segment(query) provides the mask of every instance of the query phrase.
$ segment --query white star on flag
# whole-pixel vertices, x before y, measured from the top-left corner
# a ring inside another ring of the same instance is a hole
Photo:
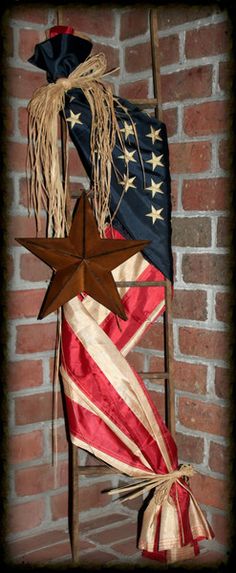
[[[129,179],[128,175],[124,175],[124,178],[122,182],[121,183],[124,188],[125,192],[127,192],[130,187],[132,188],[136,188],[134,184],[133,183],[136,178],[135,176],[130,178]]]
[[[153,225],[156,221],[157,220],[164,220],[164,219],[161,215],[162,210],[163,212],[163,208],[159,209],[160,210],[156,209],[155,208],[152,204],[152,209],[151,213],[146,214],[147,217],[151,217],[152,219],[152,221]]]
[[[124,128],[120,129],[121,132],[124,132],[125,136],[125,140],[126,139],[130,136],[128,135],[134,135],[134,132],[133,127],[130,123],[129,125],[125,120],[124,122]]]
[[[146,161],[146,163],[151,163],[154,171],[157,166],[165,167],[161,161],[163,154],[158,156],[153,153],[152,154],[152,159]]]
[[[79,118],[80,118],[81,114],[82,113],[75,114],[71,109],[70,111],[70,117],[67,117],[66,120],[69,123],[71,123],[71,128],[73,128],[75,124],[81,124],[82,126],[82,123]]]
[[[148,190],[152,191],[152,197],[156,197],[155,196],[156,193],[160,193],[163,194],[163,192],[160,188],[163,182],[161,181],[158,183],[154,183],[156,182],[152,179],[151,178],[151,183],[150,187],[147,187],[146,190]]]
[[[131,162],[138,162],[134,158],[133,156],[136,151],[137,150],[135,150],[131,152],[129,152],[125,147],[124,153],[125,154],[117,157],[123,159],[124,159],[126,163]]]
[[[151,132],[145,136],[148,137],[152,139],[152,144],[154,144],[156,140],[162,141],[162,139],[159,134],[160,134],[161,130],[161,128],[157,130],[154,129],[152,125],[151,128]]]

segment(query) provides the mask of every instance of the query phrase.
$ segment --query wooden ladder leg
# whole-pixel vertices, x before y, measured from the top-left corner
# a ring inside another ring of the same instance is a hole
[[[69,502],[68,500],[69,508],[69,525],[71,548],[73,562],[78,562],[79,558],[79,481],[78,458],[78,448],[69,440]]]

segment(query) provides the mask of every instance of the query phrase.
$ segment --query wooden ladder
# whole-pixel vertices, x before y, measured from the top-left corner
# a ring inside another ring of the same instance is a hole
[[[173,437],[175,436],[175,410],[174,395],[173,372],[173,341],[172,318],[172,284],[166,277],[163,281],[144,282],[124,281],[115,283],[118,287],[129,286],[138,286],[142,288],[144,286],[164,286],[165,290],[165,308],[163,324],[164,334],[164,372],[139,372],[140,375],[153,380],[164,380],[165,386],[165,421]],[[93,466],[79,466],[78,449],[69,439],[69,524],[72,558],[74,562],[79,562],[79,475],[90,476],[98,476],[108,474],[115,474],[119,473],[117,469],[103,465]],[[150,35],[152,62],[153,84],[154,98],[132,99],[131,101],[136,104],[142,109],[154,108],[156,118],[162,121],[160,68],[159,53],[158,26],[157,9],[150,9]],[[58,24],[63,25],[63,7],[58,10]]]

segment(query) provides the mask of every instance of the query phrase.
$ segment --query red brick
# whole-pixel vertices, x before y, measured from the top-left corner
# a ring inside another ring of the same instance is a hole
[[[183,275],[183,280],[186,282],[196,283],[215,284],[213,285],[221,284],[223,285],[228,283],[231,278],[230,259],[227,255],[201,253],[203,254],[187,254],[183,255],[182,265]]]
[[[100,549],[95,548],[97,549],[94,551],[90,551],[90,552],[86,554],[81,556],[80,561],[82,565],[88,566],[90,570],[94,564],[96,568],[100,565],[104,564],[106,565],[113,561],[117,561],[117,557],[112,553],[110,553],[107,551],[103,551]]]
[[[225,407],[207,402],[200,401],[200,400],[183,397],[179,397],[179,403],[178,416],[180,423],[184,425],[185,427],[212,434],[224,436],[228,433],[228,427],[227,410]]]
[[[50,501],[51,508],[52,520],[55,521],[62,518],[66,518],[68,515],[68,491],[60,493],[51,496]]]
[[[211,95],[212,91],[212,66],[208,65],[203,66],[199,66],[162,75],[161,80],[162,100],[163,102],[176,101],[181,101],[187,99],[206,97]]]
[[[171,185],[171,194],[172,212],[173,212],[176,210],[178,210],[178,180],[172,180]]]
[[[9,363],[8,374],[8,385],[9,391],[16,391],[21,390],[25,388],[31,388],[40,386],[43,382],[43,377],[42,360],[21,360],[23,361],[13,362]]]
[[[52,419],[52,391],[48,392],[27,396],[19,397],[15,399],[15,419],[16,425],[23,425],[30,424]],[[59,401],[58,414],[58,418],[63,415],[61,405],[61,401]]]
[[[30,317],[37,316],[43,300],[45,292],[45,290],[41,289],[30,290],[20,291],[10,291],[8,299],[8,315],[11,319],[23,317]]]
[[[220,177],[215,179],[200,179],[196,180],[192,179],[183,181],[182,200],[183,208],[187,210],[195,210],[199,211],[204,210],[224,210],[229,208],[230,202],[230,180],[227,178]]]
[[[110,529],[110,525],[114,525],[117,522],[123,522],[123,521],[128,519],[128,516],[121,513],[113,513],[112,511],[112,514],[104,515],[105,516],[100,515],[98,521],[97,517],[92,517],[86,521],[81,522],[80,525],[80,530],[82,534],[87,533],[93,530],[95,530],[102,527],[106,527]]]
[[[10,533],[22,533],[23,531],[30,530],[40,525],[43,521],[45,517],[45,500],[42,498],[36,500],[16,505],[9,508],[9,529]]]
[[[9,544],[9,546],[11,557],[15,557],[24,556],[40,548],[40,550],[49,546],[53,546],[57,548],[59,543],[68,540],[68,532],[61,530],[56,530],[52,531],[49,531],[28,537],[24,537],[21,539],[12,540]]]
[[[184,110],[183,127],[185,133],[189,136],[211,135],[229,131],[228,130],[229,114],[229,105],[227,101],[216,101],[212,102],[207,102],[199,104],[195,104],[187,107]]]
[[[185,53],[187,58],[200,58],[229,52],[230,45],[230,31],[228,22],[226,21],[220,23],[207,25],[191,30],[186,30]]]
[[[107,71],[109,71],[113,68],[119,67],[120,64],[119,49],[115,47],[111,46],[106,42],[107,43],[102,43],[94,42],[92,51],[91,55],[97,54],[101,52],[103,52],[105,55],[107,62]],[[120,73],[118,71],[114,73],[111,75],[116,75]],[[108,81],[109,81],[109,76],[107,77]]]
[[[4,43],[4,56],[7,58],[13,57],[14,55],[14,43],[13,28],[5,23],[4,28],[4,38],[5,42]]]
[[[41,547],[37,550],[31,551],[25,555],[23,555],[23,560],[24,564],[28,564],[48,563],[59,559],[63,557],[68,560],[71,556],[71,546],[69,540],[55,544],[54,543],[50,546],[41,548]],[[22,557],[16,560],[22,562]],[[92,544],[87,544],[88,549]]]
[[[28,281],[34,282],[43,281],[48,281],[52,275],[52,271],[50,267],[40,260],[35,256],[29,253],[21,255],[20,260],[20,275],[21,279]],[[42,296],[41,303],[44,301]]]
[[[15,6],[11,7],[11,13],[10,11],[11,18],[15,19],[19,21],[30,22],[40,24],[48,24],[48,7],[44,8],[41,4],[39,8],[39,6],[35,6],[32,4],[28,4],[26,5]]]
[[[153,323],[146,333],[143,335],[139,343],[140,348],[162,350],[163,348],[163,328],[161,323]]]
[[[56,426],[54,431],[55,431],[55,449],[57,448],[58,453],[63,453],[68,451],[68,441],[66,436],[65,425],[63,424],[62,426],[58,427]],[[53,440],[54,439],[52,433],[51,434],[51,440]]]
[[[21,463],[39,458],[43,455],[43,434],[41,430],[36,430],[29,433],[20,434],[16,435],[10,437],[9,441],[10,463],[12,464]]]
[[[112,486],[111,481],[108,480],[85,487],[81,479],[81,484],[79,494],[79,503],[80,511],[88,511],[89,509],[93,509],[99,507],[103,507],[111,502],[111,497],[106,493],[102,491],[105,490],[111,489]]]
[[[141,353],[134,352],[130,352],[127,356],[126,358],[131,366],[137,371],[144,371],[144,365],[145,355]]]
[[[136,81],[132,82],[123,84],[120,85],[119,92],[120,97],[122,97],[128,99],[136,99],[147,98],[148,96],[148,80],[141,79],[143,80],[141,80]]]
[[[215,534],[215,538],[217,542],[224,545],[228,544],[229,540],[229,524],[230,526],[229,520],[229,516],[227,515],[215,513],[212,517],[212,526]]]
[[[229,463],[228,449],[223,445],[215,442],[211,442],[210,444],[209,457],[209,466],[211,470],[217,472],[221,473],[226,474],[228,470],[228,461]]]
[[[176,34],[172,34],[170,35],[165,37],[159,38],[159,50],[160,66],[164,66],[172,64],[179,62],[179,36]]]
[[[8,85],[7,83],[8,90],[8,96],[15,97],[23,99],[27,99],[32,97],[33,93],[36,89],[40,87],[44,84],[46,84],[45,73],[37,71],[33,71],[16,68],[9,68],[8,73]]]
[[[23,61],[27,61],[34,53],[35,45],[42,42],[46,39],[45,32],[32,29],[28,28],[23,28],[19,30],[19,56]]]
[[[154,355],[146,356],[147,364],[148,364],[146,370],[146,371],[151,372],[163,372],[165,371],[164,364],[164,354],[163,352],[163,356],[156,356]],[[161,383],[161,379],[157,382],[160,384]]]
[[[13,259],[12,255],[8,254],[7,257],[7,281],[10,281],[12,279],[14,272],[14,257]]]
[[[127,11],[123,14],[121,14],[120,33],[120,40],[124,40],[126,39],[135,37],[146,33],[148,28],[148,10],[143,6],[135,6],[135,8]]]
[[[206,247],[211,245],[211,222],[210,218],[206,217],[172,217],[172,239],[173,245],[178,246],[187,246],[202,247]]]
[[[219,292],[217,293],[216,294],[215,305],[215,309],[216,319],[223,322],[230,322],[232,318],[233,308],[233,303],[232,296],[230,293],[224,292]]]
[[[5,135],[7,138],[13,136],[15,127],[14,124],[14,112],[13,108],[9,105],[5,105],[2,111],[3,126]]]
[[[216,479],[209,476],[198,473],[192,477],[190,483],[191,489],[197,500],[199,504],[202,504],[226,510],[225,509],[227,505],[227,489],[225,480]]]
[[[73,7],[71,4],[65,8],[61,7],[61,17],[64,25],[71,25],[76,30],[78,30],[89,36],[89,34],[93,34],[97,36],[105,36],[110,37],[114,35],[115,31],[115,22],[114,13],[110,6],[85,6],[81,7],[79,6]]]
[[[133,522],[129,522],[127,523],[123,523],[114,527],[109,527],[111,528],[95,533],[91,533],[91,537],[90,537],[93,542],[98,543],[104,545],[112,544],[113,542],[118,541],[122,539],[126,539],[129,537],[135,537],[137,532],[137,521]]]
[[[152,401],[156,407],[161,417],[165,420],[165,396],[164,392],[160,392],[155,390],[149,390],[149,393],[151,397]]]
[[[119,551],[122,555],[129,556],[129,557],[134,556],[134,559],[138,552],[137,547],[136,538],[133,538],[129,540],[123,540],[122,542],[113,544],[112,547],[115,551]]]
[[[231,92],[233,86],[234,68],[233,64],[230,60],[225,62],[219,62],[219,86],[222,91],[227,92]]]
[[[85,170],[79,157],[79,155],[76,149],[72,148],[70,148],[69,153],[69,163],[68,167],[70,175],[71,176],[87,176]]]
[[[12,141],[7,143],[7,163],[9,171],[25,172],[26,170],[26,162],[27,148],[26,144],[14,142]]]
[[[230,372],[228,369],[219,367],[217,366],[215,369],[215,390],[216,394],[219,398],[228,399],[229,395],[229,390],[231,385],[232,377]]]
[[[217,226],[217,246],[220,247],[229,247],[232,245],[233,241],[233,237],[234,227],[235,222],[232,218],[228,217],[218,217]]]
[[[207,320],[207,293],[204,291],[196,290],[192,291],[184,290],[175,290],[174,294],[173,305],[173,316],[176,318],[185,318],[195,320]]]
[[[160,30],[176,26],[203,18],[211,16],[213,14],[221,13],[221,8],[215,5],[211,6],[210,4],[206,5],[205,4],[191,5],[187,4],[183,6],[177,5],[174,3],[169,3],[164,5],[158,6],[158,26]]]
[[[24,107],[20,107],[18,111],[18,127],[20,132],[23,137],[27,137],[28,131],[28,113],[26,108]]]
[[[227,332],[223,331],[205,330],[197,328],[179,327],[179,344],[181,353],[194,356],[199,356],[211,359],[216,358],[225,360],[227,359],[228,351],[229,336]]]
[[[219,163],[220,167],[226,171],[228,171],[232,169],[233,163],[233,156],[232,151],[230,147],[229,141],[225,139],[222,139],[219,143],[218,151],[218,155]]]
[[[177,132],[178,123],[177,108],[168,108],[170,109],[163,110],[163,122],[165,123],[167,130],[168,137],[170,137],[176,134]],[[172,180],[172,184],[173,186],[173,182]]]
[[[184,462],[201,463],[203,462],[204,446],[204,442],[203,438],[189,435],[178,432],[176,435],[175,440],[177,445],[178,451],[178,458],[184,461]]]
[[[200,142],[178,143],[169,143],[170,161],[170,169],[172,174],[185,173],[194,173],[203,172],[209,170],[211,165],[211,159],[212,155],[211,150],[211,143],[208,141],[204,141]]]
[[[125,68],[127,72],[132,73],[137,73],[147,69],[151,68],[151,52],[150,41],[126,47],[125,50]]]
[[[43,492],[49,491],[55,487],[55,482],[54,467],[51,465],[44,464],[17,470],[15,473],[15,489],[18,496],[31,495],[36,495]],[[59,488],[67,485],[67,477],[68,469],[67,462],[61,462],[56,466],[57,487]]]
[[[16,353],[27,353],[42,352],[55,349],[56,322],[51,323],[23,325],[18,325],[16,328],[17,332]]]
[[[36,237],[36,228],[35,217],[23,216],[18,215],[11,217],[9,227],[9,232],[8,234],[10,243],[14,246],[20,246],[18,242],[15,240],[16,238],[31,237]],[[42,229],[39,235],[44,236],[45,234],[46,217],[41,219],[41,225]]]
[[[205,394],[206,390],[207,372],[207,366],[198,363],[196,364],[178,361],[174,361],[173,366],[173,372],[174,384],[177,389],[184,390],[193,393],[201,394]]]

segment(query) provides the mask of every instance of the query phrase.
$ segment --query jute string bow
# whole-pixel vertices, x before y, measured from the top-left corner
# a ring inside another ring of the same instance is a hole
[[[176,482],[183,487],[185,487],[180,480],[182,478],[188,478],[194,475],[197,471],[190,465],[183,465],[179,469],[163,475],[157,474],[150,478],[145,477],[139,482],[135,484],[130,483],[125,486],[123,486],[109,490],[107,494],[112,495],[116,493],[120,494],[125,492],[127,494],[121,498],[120,497],[120,501],[125,501],[133,499],[155,488],[155,500],[158,505],[162,504],[164,500],[168,498],[172,485]]]
[[[60,164],[58,142],[58,114],[64,110],[66,92],[73,88],[80,88],[84,94],[90,106],[91,114],[90,152],[92,170],[93,204],[100,234],[104,235],[105,221],[109,213],[109,200],[112,158],[112,152],[116,142],[117,134],[122,149],[124,150],[124,143],[115,114],[111,87],[103,84],[100,80],[107,75],[113,73],[116,69],[105,73],[107,63],[104,53],[89,57],[81,64],[66,78],[59,78],[56,82],[45,85],[36,90],[28,106],[29,121],[28,128],[29,135],[28,156],[28,167],[30,171],[30,192],[31,204],[36,215],[37,225],[39,229],[39,218],[41,209],[46,209],[48,216],[48,232],[56,236],[63,236],[69,230],[69,224],[67,210],[67,176],[63,185],[60,170]],[[68,144],[66,141],[65,158],[66,172],[68,168]],[[135,127],[130,117],[135,133]]]

